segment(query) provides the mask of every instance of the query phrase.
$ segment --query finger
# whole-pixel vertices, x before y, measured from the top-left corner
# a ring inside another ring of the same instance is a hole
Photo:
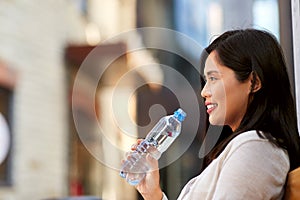
[[[137,143],[132,145],[131,148],[132,151],[135,151],[137,147],[144,139],[137,139]]]
[[[124,164],[126,160],[121,159],[123,160],[121,160],[121,165],[123,165]]]
[[[139,144],[145,139],[137,139],[137,144]]]
[[[133,151],[136,150],[136,149],[138,145],[139,144],[133,144],[131,147],[132,152]]]
[[[130,152],[128,150],[126,153],[125,151],[124,158],[127,158],[130,154]]]
[[[125,156],[126,160],[129,160],[133,157],[131,156],[135,156],[133,154],[135,153],[131,151],[127,152],[126,151]]]
[[[151,171],[158,170],[159,166],[158,168],[158,161],[149,154],[146,156],[147,163],[149,164]]]

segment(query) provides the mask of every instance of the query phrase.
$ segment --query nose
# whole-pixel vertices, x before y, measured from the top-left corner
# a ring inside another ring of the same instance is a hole
[[[203,98],[207,98],[211,96],[211,92],[207,83],[206,82],[202,90],[201,91],[201,95]]]

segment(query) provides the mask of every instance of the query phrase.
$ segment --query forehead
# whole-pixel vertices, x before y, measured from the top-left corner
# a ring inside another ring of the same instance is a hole
[[[223,77],[235,77],[235,72],[230,68],[220,63],[217,53],[214,51],[210,53],[205,63],[204,72],[204,77],[206,77],[213,74],[215,75],[217,74]]]
[[[204,75],[206,75],[210,72],[214,71],[215,72],[220,72],[222,69],[222,67],[218,61],[217,56],[215,51],[214,51],[212,52],[211,52],[207,58],[206,62],[205,63],[204,71]]]

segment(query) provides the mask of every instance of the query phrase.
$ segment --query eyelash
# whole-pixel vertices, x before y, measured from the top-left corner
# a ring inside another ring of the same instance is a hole
[[[209,77],[207,78],[211,81],[214,81],[218,79],[214,77]]]
[[[204,79],[205,83],[209,81],[212,82],[218,80],[216,77],[211,76],[209,77]]]

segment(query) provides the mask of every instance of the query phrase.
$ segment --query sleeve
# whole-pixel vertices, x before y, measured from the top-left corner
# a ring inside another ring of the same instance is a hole
[[[260,199],[277,199],[282,195],[287,173],[289,169],[289,160],[287,154],[282,150],[276,147],[267,141],[260,141],[249,141],[239,146],[225,159],[220,172],[214,194],[213,199],[232,200],[241,199],[245,200]]]

